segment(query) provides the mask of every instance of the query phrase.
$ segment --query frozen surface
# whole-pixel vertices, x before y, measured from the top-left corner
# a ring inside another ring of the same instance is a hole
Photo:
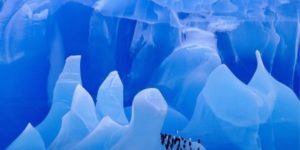
[[[98,120],[96,114],[96,110],[92,99],[85,89],[83,89],[81,85],[77,85],[75,90],[70,111],[63,117],[61,126],[60,130],[58,134],[52,143],[49,147],[49,149],[69,149],[79,142],[80,141],[90,132],[97,126]],[[74,136],[73,133],[77,133]]]
[[[0,149],[8,148],[13,149],[23,148],[34,149],[175,149],[249,149],[253,150],[285,149],[298,150],[300,146],[300,106],[299,102],[300,88],[300,21],[299,0],[0,0]]]
[[[207,77],[214,68],[221,64],[221,61],[216,51],[216,45],[215,40],[213,35],[204,31],[199,31],[195,29],[191,31],[187,31],[185,40],[183,46],[178,47],[162,62],[160,66],[156,72],[152,81],[155,87],[158,87],[169,100],[169,104],[178,110],[186,116],[190,118],[193,112],[193,108],[195,105],[195,101],[198,94],[202,89],[205,83]],[[186,101],[187,98],[190,101]]]
[[[30,124],[29,123],[22,133],[18,136],[16,140],[7,147],[8,150],[23,149],[40,150],[42,150],[46,149],[42,138],[37,130]]]
[[[149,144],[148,149],[158,149],[171,146],[175,148],[178,146],[184,147],[184,139],[192,139],[188,142],[192,148],[211,149],[227,148],[240,149],[277,149],[289,147],[289,149],[297,149],[298,145],[300,126],[299,120],[300,116],[300,108],[299,99],[288,87],[277,81],[267,72],[264,66],[259,52],[256,50],[257,66],[256,71],[249,84],[245,84],[238,79],[225,65],[219,65],[208,75],[207,80],[198,96],[191,119],[187,119],[180,111],[174,109],[166,103],[165,99],[158,89],[151,88],[143,90],[137,94],[134,98],[132,107],[124,109],[122,102],[123,94],[123,85],[116,71],[111,72],[99,88],[97,104],[94,104],[90,94],[79,84],[81,80],[77,80],[74,95],[69,103],[72,103],[67,113],[62,118],[62,124],[56,137],[47,148],[50,149],[118,149],[122,148],[131,149],[136,149],[145,148],[144,145]],[[79,57],[71,57],[67,59],[64,72],[78,72],[78,67]],[[174,136],[179,138],[180,143],[168,144],[167,140]],[[29,143],[21,136],[13,143]],[[163,135],[162,136],[161,132],[170,134],[169,138]],[[54,120],[52,124],[61,122],[59,120]],[[51,128],[45,128],[45,132],[49,132]],[[204,147],[199,143],[194,141],[200,140]],[[281,107],[282,105],[287,106],[287,109]],[[25,129],[23,135],[29,129]],[[126,118],[124,111],[128,114]],[[61,83],[57,81],[57,86]],[[39,140],[43,141],[39,135]]]
[[[79,56],[72,56],[67,59],[64,68],[57,81],[54,90],[52,105],[49,112],[47,116],[37,127],[37,129],[41,134],[45,142],[46,146],[48,146],[57,135],[61,127],[61,124],[62,118],[70,109],[73,97],[73,94],[77,85],[81,84],[80,67],[80,63],[81,57]]]
[[[97,98],[96,111],[97,109],[98,118],[102,118],[106,116],[110,116],[112,119],[120,124],[125,124],[129,123],[125,115],[123,105],[123,85],[117,72],[115,71],[111,72],[101,85],[98,92]]]
[[[284,148],[295,149],[299,148],[299,139],[300,123],[299,119],[300,115],[300,107],[299,100],[293,92],[284,85],[275,80],[265,69],[258,51],[256,52],[257,62],[257,69],[248,86],[235,77],[225,65],[221,65],[211,73],[204,88],[198,97],[196,107],[192,118],[182,133],[185,136],[197,139],[201,139],[205,147],[209,149],[229,148],[242,149],[279,149]],[[291,130],[288,134],[282,130]],[[217,76],[222,73],[222,76]]]
[[[31,1],[17,0],[11,0],[13,1],[8,1],[3,4],[0,14],[0,21],[1,23],[0,28],[0,32],[1,36],[0,39],[1,43],[0,48],[1,46],[0,55],[0,63],[10,63],[17,60],[22,58],[26,55],[34,55],[34,53],[38,53],[39,49],[46,49],[45,45],[46,43],[45,38],[41,38],[45,35],[46,28],[46,24],[48,16],[48,9],[44,7],[48,1],[38,2],[40,3],[35,3]],[[31,46],[27,43],[37,43]]]

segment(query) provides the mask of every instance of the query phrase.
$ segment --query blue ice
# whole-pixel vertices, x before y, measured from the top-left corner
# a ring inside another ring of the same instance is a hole
[[[299,0],[5,0],[0,1],[0,149],[99,149],[176,149],[180,147],[196,149],[255,149],[300,149],[300,106],[299,101],[300,77],[300,45]]]

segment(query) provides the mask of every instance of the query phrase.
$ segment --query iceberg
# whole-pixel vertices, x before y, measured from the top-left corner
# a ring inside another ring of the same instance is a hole
[[[0,0],[0,149],[99,149],[103,150],[118,149],[145,149],[149,150],[164,149],[207,149],[268,150],[283,149],[296,150],[300,149],[300,102],[299,98],[300,56],[300,21],[299,0],[278,0],[274,1],[260,0],[101,0]]]

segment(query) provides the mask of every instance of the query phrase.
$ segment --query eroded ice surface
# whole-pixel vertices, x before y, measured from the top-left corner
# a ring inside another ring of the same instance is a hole
[[[300,45],[299,0],[293,0],[120,0],[7,0],[0,3],[0,149],[12,144],[8,148],[69,149],[172,149],[182,148],[233,149],[296,149],[300,148],[299,64]]]
[[[73,95],[75,89],[78,84],[81,84],[80,67],[80,63],[81,57],[79,56],[73,56],[71,57],[70,57],[66,60],[64,68],[57,81],[54,90],[52,105],[48,114],[46,118],[37,126],[37,130],[41,133],[41,135],[43,138],[46,146],[48,146],[53,140],[57,135],[61,127],[61,124],[62,118],[70,109],[72,103]]]
[[[110,116],[112,119],[120,124],[124,124],[123,125],[128,123],[128,121],[125,115],[123,105],[123,85],[117,72],[115,71],[109,74],[100,87],[98,93],[97,98],[97,102],[96,107],[98,118],[103,118],[106,116]],[[108,106],[110,107],[105,107]]]
[[[199,140],[208,149],[230,148],[233,149],[277,149],[289,147],[289,149],[296,149],[299,138],[299,129],[300,107],[299,100],[295,94],[288,88],[274,79],[266,70],[264,66],[259,52],[256,51],[257,66],[256,71],[249,84],[245,84],[238,79],[229,69],[226,65],[220,65],[212,71],[198,96],[191,119],[187,119],[181,112],[168,106],[162,94],[156,89],[147,89],[140,92],[134,98],[132,107],[125,109],[127,116],[125,116],[122,104],[122,98],[124,97],[122,93],[123,85],[116,71],[111,72],[99,88],[97,104],[94,104],[92,98],[82,86],[78,82],[71,103],[71,109],[62,117],[62,124],[59,132],[48,148],[51,149],[63,148],[84,149],[119,149],[120,147],[130,149],[134,148],[139,149],[145,145],[150,144],[147,148],[152,149],[165,148],[169,140],[172,136],[177,137],[183,137],[183,139],[179,138],[179,144],[173,144],[174,148],[178,145],[183,147],[184,139],[192,139],[185,143],[191,143],[191,147],[204,149],[201,144],[194,142]],[[74,57],[70,57],[66,63],[69,65],[74,63],[75,73],[79,61]],[[162,136],[161,133],[168,133],[171,137]],[[17,140],[26,141],[26,139],[18,138]],[[60,122],[61,121],[57,120],[51,124]],[[281,108],[282,104],[288,108]],[[64,68],[65,72],[70,69]],[[100,106],[101,104],[108,107]]]
[[[182,132],[183,135],[198,139],[202,139],[204,146],[209,149],[229,148],[246,149],[280,149],[282,148],[297,149],[299,145],[298,141],[300,137],[299,133],[300,129],[299,123],[300,111],[300,107],[299,100],[293,92],[285,86],[274,79],[265,69],[258,51],[256,52],[257,62],[257,68],[255,73],[248,86],[238,80],[226,66],[221,65],[211,73],[203,90],[200,94],[197,100],[197,104],[192,118],[187,126]],[[283,128],[291,131],[283,131]],[[217,75],[222,73],[222,77]],[[280,108],[283,105],[287,107]]]
[[[2,5],[0,15],[0,43],[0,63],[10,63],[20,59],[27,55],[31,55],[33,56],[40,52],[38,50],[45,49],[46,51],[46,39],[44,38],[46,30],[46,24],[48,16],[49,10],[45,6],[48,1],[44,1],[37,3],[32,1],[16,0],[7,1]],[[35,43],[34,45],[30,45],[29,43]]]
[[[11,145],[7,148],[8,150],[23,149],[41,150],[47,149],[45,147],[45,146],[44,142],[38,131],[30,124],[28,124],[26,128],[24,130]]]

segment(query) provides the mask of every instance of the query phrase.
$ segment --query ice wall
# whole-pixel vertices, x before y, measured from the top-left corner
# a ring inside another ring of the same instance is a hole
[[[299,0],[293,0],[80,0],[7,0],[0,3],[0,148],[6,147],[11,143],[10,148],[21,146],[30,146],[50,149],[89,148],[106,149],[133,148],[140,149],[142,145],[149,145],[149,149],[186,147],[216,149],[299,149],[299,105],[300,85],[299,58],[300,42]],[[34,139],[37,143],[26,141],[26,137]],[[80,130],[78,134],[72,133]]]

